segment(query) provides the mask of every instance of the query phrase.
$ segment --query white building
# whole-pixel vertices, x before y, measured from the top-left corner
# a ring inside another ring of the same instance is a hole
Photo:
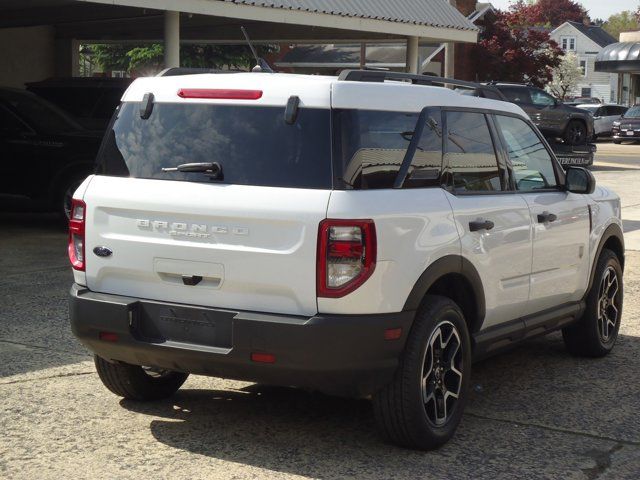
[[[565,22],[550,33],[551,39],[555,40],[564,51],[571,51],[575,53],[583,71],[583,75],[576,88],[568,94],[572,97],[592,97],[597,98],[606,103],[615,101],[617,97],[617,75],[605,72],[599,72],[595,70],[595,61],[598,54],[605,47],[618,41],[600,27],[593,25],[587,25],[577,22]]]

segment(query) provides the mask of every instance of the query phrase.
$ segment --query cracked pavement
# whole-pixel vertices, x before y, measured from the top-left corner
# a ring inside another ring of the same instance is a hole
[[[558,333],[531,341],[511,351],[474,365],[471,395],[463,421],[453,441],[437,451],[428,453],[405,450],[383,443],[376,434],[369,401],[336,398],[288,389],[191,375],[184,387],[171,400],[142,404],[118,399],[102,386],[93,367],[92,358],[72,337],[67,320],[67,290],[73,280],[66,261],[66,236],[50,216],[0,213],[0,288],[3,306],[0,322],[0,478],[16,479],[103,478],[288,478],[461,478],[630,479],[640,479],[640,319],[640,251],[628,251],[625,275],[625,307],[619,341],[611,356],[597,360],[569,357]],[[599,183],[612,185],[623,197],[623,215],[630,212],[628,248],[632,245],[640,225],[633,224],[640,195],[634,186],[640,181],[640,169],[628,167],[630,156],[615,157],[616,149],[606,144],[599,149],[607,165],[594,168]],[[635,152],[640,159],[640,146],[630,146],[625,152]]]

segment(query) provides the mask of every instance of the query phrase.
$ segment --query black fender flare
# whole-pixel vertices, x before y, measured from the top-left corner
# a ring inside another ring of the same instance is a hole
[[[613,237],[615,237],[620,243],[622,247],[622,255],[619,259],[623,270],[625,261],[624,254],[625,249],[624,244],[624,237],[622,229],[618,224],[612,222],[605,230],[600,239],[593,262],[592,262],[588,286],[585,294],[585,298],[587,296],[592,287],[595,276],[598,260],[607,241]]]
[[[52,203],[56,200],[56,196],[66,180],[71,177],[74,177],[80,174],[86,173],[86,176],[93,174],[95,170],[95,164],[92,160],[87,161],[87,160],[80,159],[67,165],[54,175],[49,185],[48,194],[48,200]]]
[[[486,312],[486,307],[484,289],[480,276],[476,269],[470,261],[463,257],[458,255],[447,255],[433,262],[421,275],[416,282],[409,295],[402,310],[405,311],[414,311],[418,309],[424,297],[429,290],[439,279],[448,274],[456,273],[462,276],[467,280],[473,291],[475,296],[476,318],[471,319],[471,334],[479,330],[484,320]]]

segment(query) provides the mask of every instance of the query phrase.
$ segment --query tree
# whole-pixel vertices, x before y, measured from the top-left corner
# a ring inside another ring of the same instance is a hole
[[[518,82],[530,82],[535,85],[542,87],[552,80],[552,70],[560,65],[563,52],[554,41],[550,40],[549,33],[542,29],[509,23],[509,14],[497,11],[494,16],[485,20],[478,44],[474,46],[472,56],[479,81],[485,81],[496,80]]]
[[[636,30],[640,27],[636,14],[631,11],[624,11],[619,13],[611,15],[601,27],[618,40],[620,32]]]
[[[103,70],[123,70],[134,76],[151,74],[156,73],[162,69],[164,64],[164,46],[160,44],[130,45],[115,44],[95,44],[84,46],[83,49],[90,49],[96,64],[101,66]],[[242,45],[235,45],[187,44],[180,47],[181,63],[182,67],[191,67],[221,69],[249,69],[255,62],[248,46]],[[258,46],[257,49],[260,55],[273,51],[275,47],[271,46]]]
[[[562,59],[559,65],[552,70],[553,80],[547,85],[553,95],[561,100],[565,99],[566,95],[576,87],[583,73],[579,63],[578,58],[574,52],[568,52]]]
[[[506,14],[506,20],[509,25],[531,26],[542,26],[550,28],[554,28],[568,21],[582,22],[589,19],[587,12],[581,4],[572,0],[538,0],[535,2],[527,2],[523,0],[518,0],[511,5]]]

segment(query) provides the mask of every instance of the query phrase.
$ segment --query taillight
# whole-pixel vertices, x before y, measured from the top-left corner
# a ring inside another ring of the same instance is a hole
[[[68,252],[69,258],[73,268],[80,271],[85,271],[85,230],[86,204],[82,200],[72,199],[71,212],[69,223],[69,233]]]
[[[333,298],[342,297],[354,291],[366,281],[374,271],[376,260],[376,236],[375,225],[372,220],[344,220],[326,219],[319,224],[317,262],[317,296],[322,297],[329,297]]]

